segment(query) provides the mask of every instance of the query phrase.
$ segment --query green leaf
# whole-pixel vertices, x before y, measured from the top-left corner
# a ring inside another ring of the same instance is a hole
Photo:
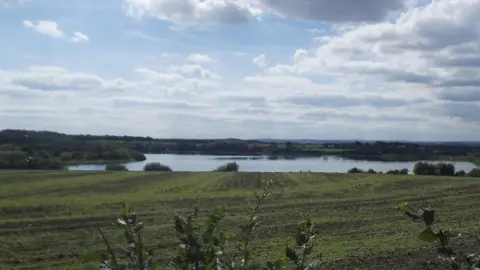
[[[144,261],[148,261],[149,257],[150,256],[148,252],[143,252],[143,259]]]
[[[418,235],[418,237],[419,239],[425,242],[433,242],[437,240],[438,236],[438,235],[433,232],[430,228],[428,228]]]
[[[282,260],[277,260],[275,263],[275,270],[279,270],[283,269],[284,264]]]
[[[401,210],[405,209],[405,207],[409,204],[406,202],[398,202],[397,205],[397,210]]]
[[[423,209],[422,217],[424,222],[427,226],[431,226],[434,222],[435,216],[435,211],[433,209],[429,208],[425,209]]]
[[[104,257],[105,257],[103,253],[98,251],[96,251],[85,255],[82,259],[85,262],[103,262]]]
[[[126,203],[124,203],[123,206],[123,215],[125,216],[129,216],[131,212],[131,208],[130,204]]]
[[[297,264],[299,261],[299,256],[296,254],[295,250],[292,249],[288,247],[286,247],[285,253],[287,258],[291,261]]]

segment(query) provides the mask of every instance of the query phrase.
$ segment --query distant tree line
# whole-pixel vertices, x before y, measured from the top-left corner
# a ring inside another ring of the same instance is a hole
[[[12,130],[5,130],[0,132],[0,169],[62,169],[66,164],[85,163],[94,161],[108,163],[112,161],[142,161],[146,159],[142,153],[133,149],[130,145],[121,141],[113,141],[97,139],[88,139],[84,137],[68,135],[51,132],[39,132]]]
[[[4,130],[0,132],[0,151],[5,151],[1,156],[9,158],[0,158],[2,168],[23,168],[27,166],[38,168],[46,168],[54,165],[44,165],[60,161],[64,164],[87,163],[92,161],[110,163],[114,162],[141,161],[146,159],[143,153],[203,154],[218,155],[247,155],[251,156],[266,155],[273,160],[279,158],[291,159],[301,156],[313,156],[334,155],[352,159],[392,161],[410,161],[436,159],[443,160],[447,159],[466,160],[480,164],[480,144],[473,145],[449,143],[428,143],[386,142],[379,141],[373,142],[358,142],[314,143],[289,141],[269,142],[257,140],[219,139],[154,139],[150,137],[124,136],[70,135],[48,131]],[[23,159],[24,154],[37,162],[28,164]]]
[[[456,171],[454,164],[441,162],[437,163],[419,162],[414,165],[413,173],[416,175],[426,175],[449,176],[461,176],[480,177],[480,168],[474,168],[468,173],[462,170]],[[381,173],[383,172],[378,172],[372,169],[365,171],[356,167],[354,167],[347,171],[347,173],[365,173],[374,174]],[[405,168],[398,170],[398,169],[386,171],[385,174],[394,175],[408,175],[409,170]]]
[[[480,177],[480,168],[475,168],[468,173],[462,170],[456,171],[455,166],[450,163],[442,163],[444,162],[437,163],[419,162],[415,164],[413,172],[417,175],[431,175],[454,176],[465,176],[467,175],[473,177]]]
[[[373,169],[370,168],[369,170],[365,171],[356,167],[353,168],[347,171],[347,173],[359,173],[378,174],[383,174],[383,172],[378,172]],[[409,171],[408,169],[404,168],[404,169],[397,170],[399,169],[391,170],[389,170],[385,172],[385,174],[394,175],[408,175]]]
[[[64,165],[60,159],[51,157],[44,152],[38,153],[31,155],[26,152],[21,151],[17,150],[11,150],[9,151],[0,151],[0,169],[33,169],[54,170],[63,169]]]
[[[267,155],[274,159],[278,157],[288,158],[300,156],[312,156],[335,155],[353,159],[372,160],[388,160],[408,161],[451,158],[451,157],[480,163],[480,144],[434,143],[384,142],[383,141],[367,142],[352,141],[348,142],[315,143],[290,141],[268,142],[257,140],[221,139],[154,139],[150,137],[126,136],[69,135],[60,133],[46,131],[4,130],[0,132],[0,145],[10,144],[34,151],[47,150],[52,156],[68,160],[86,160],[101,159],[110,160],[130,158],[134,160],[141,160],[143,157],[142,153],[204,154],[219,155]],[[100,145],[114,145],[102,149]],[[127,151],[120,151],[123,147]]]
[[[153,163],[148,163],[144,165],[143,170],[146,171],[152,171],[171,172],[172,170],[169,166],[162,164],[158,162],[151,162]],[[233,162],[220,166],[213,171],[215,172],[238,172],[239,168],[239,166],[236,162]],[[128,168],[123,164],[107,164],[105,168],[106,171],[128,171]]]

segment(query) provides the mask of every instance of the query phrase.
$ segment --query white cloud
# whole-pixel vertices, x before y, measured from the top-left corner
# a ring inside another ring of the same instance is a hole
[[[421,0],[360,2],[366,7],[343,8],[347,0],[310,2],[310,8],[296,0],[196,0],[124,0],[125,9],[131,16],[164,20],[174,23],[163,25],[162,37],[152,35],[146,24],[137,24],[138,30],[125,33],[131,37],[153,42],[122,42],[112,37],[77,52],[68,47],[57,47],[55,55],[49,54],[39,58],[16,59],[14,55],[41,55],[37,47],[16,49],[12,44],[29,40],[13,40],[1,56],[0,73],[0,127],[51,129],[68,132],[148,135],[158,137],[232,137],[339,138],[352,139],[352,129],[357,136],[369,139],[476,139],[480,134],[480,52],[478,15],[480,11],[480,0]],[[244,40],[241,32],[231,41],[223,41],[226,31],[237,31],[237,26],[214,26],[197,24],[222,23],[239,23],[263,17],[263,22],[248,24],[249,34],[259,38],[256,44]],[[304,24],[291,23],[293,18],[323,21],[317,29],[305,30]],[[40,22],[25,21],[26,27],[39,32]],[[108,25],[110,33],[122,33],[113,25]],[[283,30],[295,32],[299,35],[284,35]],[[51,25],[45,28],[61,31],[57,25]],[[21,66],[27,63],[53,66]],[[170,27],[183,29],[175,32],[169,31]],[[216,55],[215,59],[198,51]],[[106,46],[112,46],[116,50],[106,51]],[[256,56],[255,52],[266,52]]]
[[[210,70],[205,68],[200,65],[193,65],[187,64],[189,65],[175,66],[170,66],[167,70],[170,72],[174,72],[182,74],[191,77],[206,79],[220,79],[221,77],[220,75]]]
[[[25,0],[0,0],[0,7],[7,8],[21,5],[25,3],[27,1]]]
[[[56,22],[55,21],[47,20],[32,21],[28,20],[24,20],[23,23],[26,28],[32,29],[43,35],[50,36],[50,37],[59,38],[64,36],[64,34],[59,28]]]
[[[265,13],[275,14],[281,17],[288,17],[312,20],[339,22],[365,22],[378,21],[384,19],[389,13],[405,9],[407,0],[380,0],[358,1],[345,0],[329,1],[325,0],[313,1],[283,0],[224,0],[220,1],[212,0],[201,1],[183,0],[123,0],[124,8],[128,16],[137,17],[151,17],[172,22],[176,24],[221,23],[242,23],[247,21],[252,18],[259,18]]]
[[[163,41],[163,39],[149,34],[144,32],[135,30],[136,31],[130,31],[126,32],[126,35],[140,39],[148,41],[153,41],[157,42],[159,41]]]
[[[240,57],[244,56],[248,56],[249,54],[245,52],[234,52],[233,55],[236,56]]]
[[[417,86],[433,96],[455,100],[477,102],[478,86],[480,86],[480,62],[478,58],[480,52],[478,15],[480,11],[480,0],[437,0],[426,5],[418,6],[400,14],[398,18],[391,22],[363,25],[347,30],[339,35],[330,37],[310,54],[301,49],[296,51],[291,64],[282,64],[268,69],[273,74],[298,74],[304,76],[333,76],[340,77],[344,80],[351,80],[388,85],[392,90],[399,91]]]
[[[53,66],[34,66],[22,71],[8,70],[0,70],[0,81],[6,82],[12,85],[34,90],[45,91],[66,91],[89,90],[101,87],[104,82],[100,77],[86,73],[72,72],[65,69]]]
[[[251,138],[263,136],[276,136],[289,138],[302,137],[316,137],[336,134],[336,137],[347,138],[350,133],[340,133],[344,130],[354,129],[370,138],[383,137],[381,132],[401,123],[409,126],[420,121],[427,124],[422,132],[432,132],[442,126],[442,119],[452,116],[459,120],[455,125],[466,129],[466,133],[475,132],[474,124],[467,128],[462,122],[478,121],[475,115],[476,105],[455,112],[455,104],[449,107],[435,106],[427,110],[423,108],[430,103],[413,96],[405,96],[402,92],[391,95],[384,93],[367,93],[347,94],[354,89],[341,85],[319,84],[305,78],[292,76],[248,77],[239,82],[219,80],[220,75],[199,65],[181,65],[158,69],[140,67],[136,69],[137,79],[109,78],[83,72],[73,71],[53,66],[31,67],[25,70],[0,70],[0,112],[1,128],[10,127],[53,128],[60,131],[77,132],[152,135],[159,137],[178,136],[188,136],[194,129],[196,137],[232,137]],[[88,123],[76,128],[69,124],[76,119],[83,119],[89,114]],[[406,139],[397,134],[389,133],[388,138]],[[154,129],[151,125],[152,121],[159,123]],[[56,126],[49,126],[53,118]],[[31,110],[23,110],[19,108],[34,108]],[[41,108],[34,104],[43,104]],[[133,124],[137,129],[130,129]]]
[[[263,67],[262,68],[267,66],[267,63],[265,54],[260,54],[262,55],[259,55],[253,58],[253,64],[259,67]]]
[[[123,0],[124,8],[128,16],[137,17],[142,17],[146,16],[156,18],[160,20],[166,20],[178,24],[214,23],[218,22],[227,23],[238,23],[247,21],[250,16],[258,15],[262,11],[253,7],[246,1],[213,1],[169,0]]]
[[[190,54],[186,59],[186,61],[196,63],[205,63],[212,62],[215,60],[209,56],[205,54],[200,54],[196,53],[194,54]]]
[[[73,42],[78,43],[88,42],[89,41],[89,37],[84,34],[80,32],[75,32],[71,38],[69,39]]]
[[[293,57],[294,64],[295,63],[300,62],[308,57],[308,51],[307,51],[304,49],[297,49]]]

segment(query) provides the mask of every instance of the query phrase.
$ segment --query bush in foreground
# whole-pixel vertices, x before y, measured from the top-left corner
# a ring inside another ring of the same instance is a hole
[[[274,261],[267,261],[264,265],[256,263],[254,257],[262,258],[263,254],[258,247],[256,252],[252,252],[251,241],[260,222],[258,216],[260,208],[270,194],[268,189],[273,185],[272,181],[263,182],[262,193],[255,193],[256,202],[251,206],[250,211],[235,233],[225,232],[222,223],[227,216],[225,208],[218,207],[207,217],[203,226],[198,224],[200,219],[198,208],[186,216],[174,215],[174,228],[176,232],[178,247],[176,255],[172,262],[176,269],[189,269],[204,270],[211,269],[254,270],[260,269],[271,270],[306,270],[323,269],[319,259],[311,259],[314,247],[314,239],[319,233],[315,228],[310,214],[301,213],[301,220],[294,235],[295,249],[286,245],[279,259]],[[88,262],[99,262],[101,270],[150,270],[163,268],[154,266],[154,253],[146,249],[143,243],[141,234],[145,225],[131,209],[129,205],[125,203],[123,212],[115,221],[116,225],[123,229],[126,242],[121,254],[107,238],[101,229],[98,229],[106,247],[106,252],[93,252],[83,258]],[[450,229],[440,229],[436,223],[435,211],[430,208],[415,209],[406,203],[399,203],[396,207],[405,211],[406,215],[414,221],[419,221],[423,223],[425,228],[417,237],[421,241],[432,244],[436,243],[438,259],[446,261],[452,269],[473,270],[480,269],[480,255],[458,251],[453,241],[460,238],[461,234]],[[424,266],[428,266],[436,258],[431,258]]]
[[[437,249],[438,259],[442,260],[450,264],[451,269],[472,270],[476,270],[480,269],[480,254],[461,251],[457,250],[459,243],[452,243],[463,235],[449,228],[445,229],[439,228],[436,224],[435,209],[427,208],[416,209],[412,207],[405,202],[402,202],[397,205],[397,209],[404,210],[405,214],[415,222],[423,222],[425,229],[416,237],[420,240],[426,243],[436,244]],[[475,237],[478,242],[478,237]]]
[[[214,170],[216,172],[238,172],[239,168],[239,166],[236,162],[232,162],[221,166]]]
[[[105,170],[108,171],[128,171],[128,169],[125,165],[121,164],[108,164],[105,166]]]
[[[171,168],[167,166],[157,162],[153,163],[149,163],[144,166],[144,171],[160,171],[171,172],[172,170]]]
[[[255,263],[254,256],[260,258],[263,254],[259,252],[254,253],[251,244],[256,229],[260,223],[258,216],[260,208],[270,194],[269,189],[272,185],[272,181],[265,181],[261,193],[255,193],[256,200],[237,231],[233,233],[226,232],[221,224],[227,216],[225,208],[218,207],[207,217],[203,227],[199,223],[198,208],[186,216],[174,215],[174,226],[178,243],[177,253],[173,261],[175,269],[191,269],[202,270],[213,269],[250,270],[258,269],[277,270],[296,269],[294,270],[320,269],[320,260],[310,259],[314,248],[314,238],[319,234],[312,221],[310,214],[301,214],[301,219],[293,239],[295,243],[294,247],[286,245],[279,259],[274,261],[269,261],[264,264]],[[146,249],[143,243],[141,233],[144,227],[143,221],[139,221],[129,205],[125,203],[123,212],[116,220],[116,225],[123,229],[126,242],[122,253],[118,253],[101,229],[98,229],[106,247],[106,252],[93,252],[83,258],[88,262],[99,262],[101,270],[141,270],[164,269],[154,265],[153,252]]]

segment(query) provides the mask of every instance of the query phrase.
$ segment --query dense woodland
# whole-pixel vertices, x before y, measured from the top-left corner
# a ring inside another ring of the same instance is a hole
[[[140,152],[135,150],[125,141],[117,140],[103,139],[99,137],[68,135],[52,132],[42,132],[19,130],[5,130],[0,132],[0,168],[21,169],[60,169],[69,164],[81,163],[102,162],[108,163],[116,161],[140,161],[145,160],[145,156]]]
[[[306,142],[299,143],[294,141],[268,142],[256,140],[222,139],[154,139],[150,137],[79,135],[70,135],[46,131],[4,130],[0,132],[0,168],[55,168],[65,164],[92,162],[103,162],[108,163],[122,161],[138,161],[145,160],[143,153],[203,154],[218,155],[267,155],[271,158],[293,158],[305,156],[313,156],[334,155],[352,159],[394,161],[436,160],[462,160],[480,163],[480,146],[476,144],[446,143],[418,143],[396,142],[361,142],[357,141],[347,142],[310,143]]]

